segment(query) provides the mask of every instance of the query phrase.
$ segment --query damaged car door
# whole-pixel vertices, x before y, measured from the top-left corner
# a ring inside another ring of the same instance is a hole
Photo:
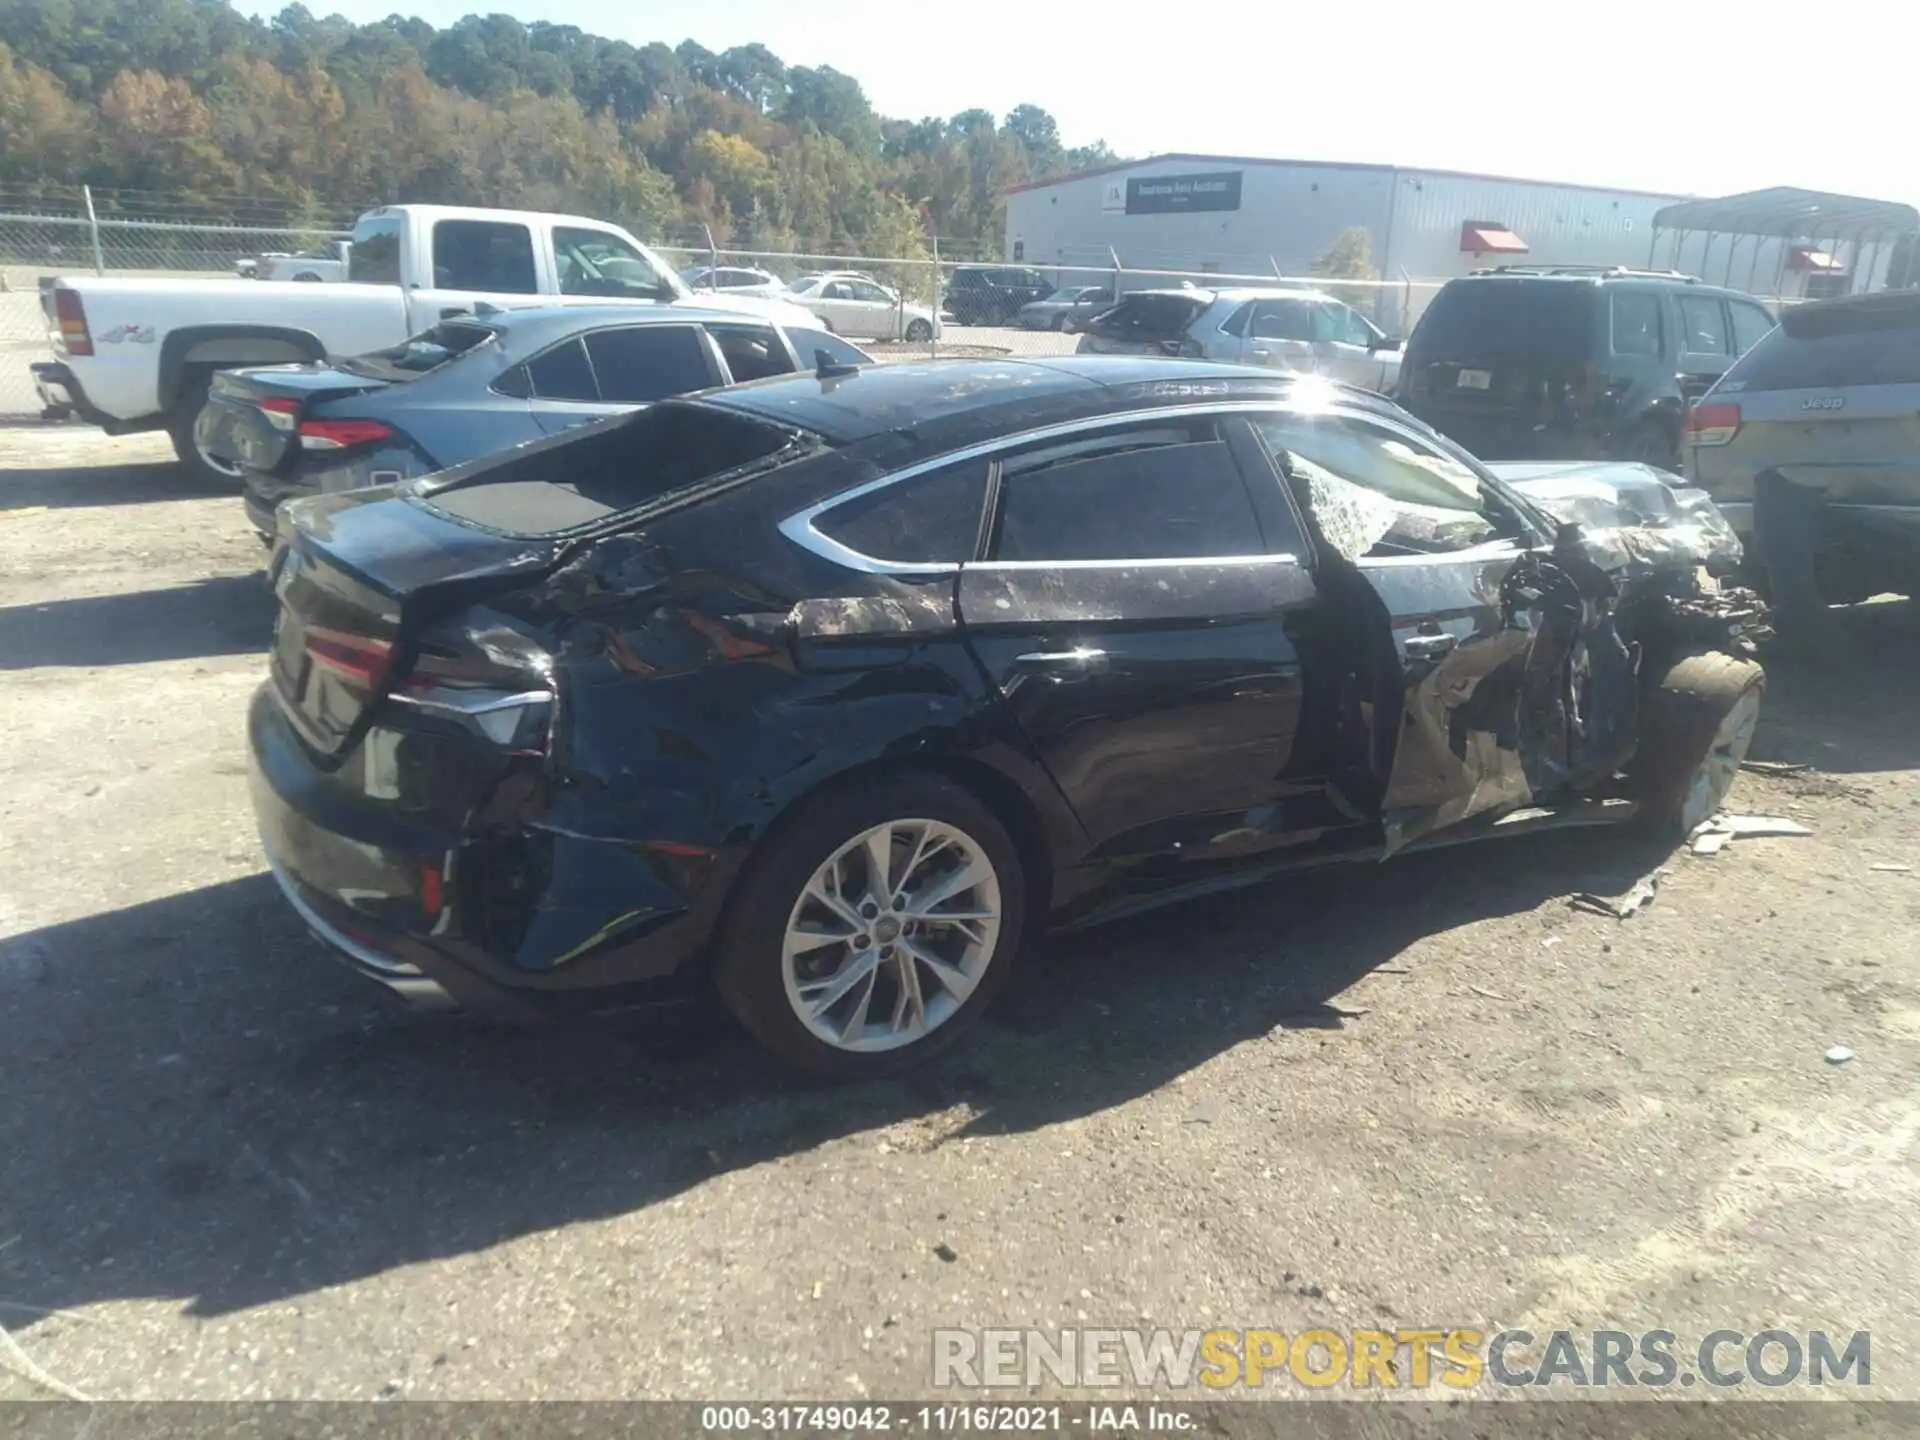
[[[1637,655],[1620,641],[1613,624],[1613,582],[1587,556],[1573,531],[1559,531],[1482,469],[1385,416],[1333,407],[1262,415],[1256,427],[1317,535],[1322,564],[1356,572],[1377,604],[1370,625],[1391,630],[1391,655],[1399,666],[1398,731],[1382,787],[1380,812],[1387,852],[1446,827],[1568,797],[1610,774],[1630,756],[1634,739]]]
[[[1242,455],[1266,464],[1243,420],[1187,415],[1099,425],[1002,453],[995,461],[982,558],[962,566],[957,594],[962,626],[981,667],[1076,812],[1099,862],[1174,862],[1179,875],[1198,877],[1210,861],[1229,867],[1313,837],[1328,826],[1321,784],[1293,763],[1303,692],[1302,637],[1314,627],[1321,606],[1298,537],[1266,534],[1243,469]]]

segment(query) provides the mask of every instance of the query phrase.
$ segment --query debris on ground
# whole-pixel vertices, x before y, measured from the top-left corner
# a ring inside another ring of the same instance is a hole
[[[1627,919],[1653,901],[1661,880],[1667,873],[1663,870],[1656,870],[1638,880],[1622,894],[1613,895],[1584,891],[1575,893],[1567,899],[1570,907],[1591,913],[1609,915],[1622,920]]]
[[[1870,866],[1871,871],[1883,873],[1912,873],[1912,867],[1904,864],[1884,863],[1877,863]]]
[[[1718,814],[1696,826],[1688,839],[1691,854],[1713,857],[1735,838],[1782,837],[1802,837],[1814,834],[1810,828],[1796,821],[1782,817]]]
[[[943,1241],[936,1244],[933,1248],[934,1255],[943,1262],[952,1263],[958,1259],[957,1253],[947,1242]]]
[[[1754,773],[1778,777],[1802,774],[1812,769],[1811,764],[1804,762],[1786,762],[1755,760],[1747,760],[1742,762],[1740,769]]]
[[[1828,1050],[1824,1057],[1828,1063],[1837,1066],[1848,1064],[1856,1057],[1854,1053],[1849,1047],[1836,1045]]]

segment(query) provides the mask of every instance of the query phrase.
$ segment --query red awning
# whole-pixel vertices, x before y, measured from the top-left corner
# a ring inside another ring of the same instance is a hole
[[[1487,223],[1469,222],[1463,225],[1460,248],[1463,253],[1504,253],[1525,254],[1530,248],[1519,236],[1503,226]]]
[[[1811,247],[1797,247],[1790,253],[1789,268],[1798,271],[1840,271],[1846,268],[1833,254]]]

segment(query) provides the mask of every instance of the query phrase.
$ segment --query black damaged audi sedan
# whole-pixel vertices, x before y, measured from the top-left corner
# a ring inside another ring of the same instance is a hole
[[[271,870],[309,927],[358,969],[416,1000],[533,1014],[616,1010],[712,984],[742,1023],[780,1057],[814,1072],[853,1077],[899,1072],[960,1036],[1006,980],[1026,937],[1303,867],[1469,838],[1632,819],[1675,832],[1712,816],[1751,741],[1765,676],[1736,650],[1756,605],[1708,577],[1733,570],[1739,545],[1706,498],[1641,465],[1545,466],[1504,479],[1378,397],[1315,380],[1202,362],[1068,357],[823,369],[668,402],[416,482],[299,502],[283,511],[272,567],[279,609],[269,677],[250,706],[254,799]]]

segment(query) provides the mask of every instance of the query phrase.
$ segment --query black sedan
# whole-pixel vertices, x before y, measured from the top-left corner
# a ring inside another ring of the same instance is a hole
[[[740,313],[687,305],[548,307],[505,310],[483,305],[388,350],[348,359],[243,369],[217,374],[196,428],[203,452],[232,461],[241,476],[248,517],[264,539],[272,538],[276,508],[290,499],[414,478],[666,397],[815,367],[823,354],[833,364],[872,363],[865,352],[822,330],[780,326]]]
[[[250,707],[254,799],[271,868],[308,925],[365,973],[415,997],[530,1013],[617,1008],[710,979],[746,1028],[793,1064],[842,1077],[896,1072],[940,1049],[979,1017],[1033,929],[1081,925],[1286,870],[1456,840],[1634,818],[1670,832],[1708,818],[1724,797],[1754,730],[1764,675],[1734,652],[1749,598],[1699,579],[1736,563],[1739,547],[1710,503],[1635,465],[1503,480],[1378,397],[1313,380],[1203,363],[1068,356],[1044,362],[935,362],[776,379],[674,401],[397,489],[327,496],[288,507],[272,567],[280,607],[270,676]]]

